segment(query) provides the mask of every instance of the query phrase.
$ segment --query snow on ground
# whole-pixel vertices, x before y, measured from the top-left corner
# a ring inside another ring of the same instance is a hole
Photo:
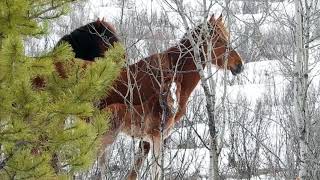
[[[289,81],[282,71],[283,64],[278,60],[272,60],[268,61],[265,61],[246,63],[244,72],[240,76],[239,80],[226,87],[228,101],[232,103],[239,103],[239,96],[246,100],[248,104],[248,108],[253,110],[256,108],[257,102],[264,102],[264,97],[270,97],[272,102],[277,100],[272,99],[276,97],[280,99],[284,97],[285,91],[289,85]],[[173,144],[182,144],[188,140],[190,146],[194,146],[189,142],[194,142],[199,148],[190,150],[190,149],[179,151],[175,149],[168,150],[170,155],[173,156],[177,153],[176,157],[195,158],[194,163],[189,164],[190,168],[186,172],[190,174],[196,172],[198,166],[201,170],[197,173],[204,176],[208,174],[209,160],[209,151],[202,145],[203,141],[208,146],[209,142],[208,140],[209,134],[207,124],[200,123],[192,126],[183,127],[175,130],[172,134],[170,138]],[[284,115],[283,109],[276,104],[274,104],[269,110],[264,109],[268,115],[262,115],[263,130],[267,133],[267,138],[262,143],[269,148],[268,150],[264,149],[261,153],[261,166],[258,168],[267,168],[263,164],[268,162],[268,157],[263,153],[266,151],[276,154],[281,158],[285,159],[285,146],[282,137],[285,137],[285,132],[282,127],[281,119],[285,118]],[[228,155],[230,151],[229,146],[222,149],[220,162],[222,167],[228,168]],[[219,100],[223,94],[223,88],[220,80],[223,74],[223,71],[218,71],[220,79],[217,82],[217,93],[216,91],[217,106],[219,106]],[[190,99],[191,103],[196,96],[204,96],[199,83],[196,90]],[[188,165],[181,160],[181,159],[177,158],[172,161],[176,168]],[[248,138],[246,143],[248,149],[253,148],[256,142],[253,137]],[[248,111],[247,122],[254,121],[256,115],[254,111]],[[320,66],[318,65],[312,69],[311,74],[315,74],[319,72]],[[313,84],[317,85],[318,83],[319,76],[315,76]],[[194,115],[189,111],[187,113],[191,120]],[[204,159],[201,164],[197,163],[199,159]],[[261,179],[269,179],[272,177],[266,176]],[[202,103],[202,110],[205,111],[204,103]],[[230,134],[228,128],[224,134]],[[254,135],[256,128],[254,128],[251,130]],[[204,140],[201,141],[198,134]],[[192,141],[190,141],[190,137],[194,137]],[[283,151],[275,151],[280,148]],[[201,167],[208,167],[202,170]],[[197,130],[198,136],[195,132]],[[191,148],[187,146],[184,148]],[[235,77],[230,77],[231,79]]]
[[[250,104],[254,105],[256,101],[263,98],[263,96],[270,93],[279,95],[283,92],[285,88],[288,84],[288,80],[284,77],[280,67],[283,65],[277,60],[273,60],[269,61],[263,61],[247,63],[246,62],[244,72],[239,75],[240,81],[235,83],[235,84],[227,87],[227,96],[230,101],[235,103],[239,100],[238,97],[240,96],[244,97]],[[218,84],[216,96],[220,98],[224,90],[222,86]]]
[[[265,61],[254,62],[246,63],[245,66],[244,71],[240,74],[236,76],[232,76],[230,72],[228,72],[228,77],[229,81],[234,80],[232,84],[227,86],[226,91],[226,95],[229,101],[235,103],[239,100],[238,97],[244,97],[250,104],[254,105],[257,100],[261,99],[264,95],[272,93],[273,94],[281,95],[284,90],[289,83],[288,79],[283,75],[282,68],[282,64],[277,60],[267,60]],[[216,91],[217,104],[219,104],[224,92],[223,79],[223,70],[216,70],[216,67],[212,66],[213,72],[217,71],[217,78],[214,76],[217,88]],[[203,93],[201,85],[199,83],[194,92],[190,98],[191,100],[195,92],[201,92]],[[200,95],[197,93],[196,96]]]
[[[195,149],[173,149],[169,150],[166,154],[165,159],[174,159],[169,162],[166,162],[166,165],[169,166],[174,167],[174,169],[181,171],[185,173],[190,176],[191,175],[196,172],[203,176],[208,175],[208,166],[210,161],[209,154],[209,150],[205,148],[199,148]]]

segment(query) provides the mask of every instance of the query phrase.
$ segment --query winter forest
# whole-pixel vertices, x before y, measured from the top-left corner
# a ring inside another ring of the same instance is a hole
[[[320,180],[320,2],[316,0],[78,0],[0,0],[0,71],[0,179],[73,179],[77,180],[98,179],[119,180],[123,179],[196,180],[271,179]],[[89,23],[95,30],[86,32],[97,37],[97,41],[93,38],[87,41],[70,36],[72,41],[85,44],[91,49],[102,47],[103,52],[91,59],[78,57],[75,47],[60,40],[78,28],[77,34],[83,32]],[[103,32],[97,28],[96,23],[102,24]],[[191,63],[194,69],[182,68]],[[150,83],[144,76],[150,77]],[[87,43],[94,39],[94,44]]]

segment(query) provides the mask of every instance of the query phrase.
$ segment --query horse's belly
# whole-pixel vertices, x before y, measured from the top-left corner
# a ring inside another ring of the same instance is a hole
[[[125,127],[122,131],[122,132],[131,137],[140,138],[142,138],[148,135],[139,127],[134,125],[131,125],[131,127]]]

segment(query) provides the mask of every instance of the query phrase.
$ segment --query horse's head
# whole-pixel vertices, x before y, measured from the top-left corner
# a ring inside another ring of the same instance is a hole
[[[112,47],[113,47],[114,43],[118,42],[119,40],[116,34],[116,31],[114,27],[103,19],[102,20],[98,19],[99,20],[90,23],[84,26],[79,28],[79,32],[83,31],[82,35],[85,39],[86,37],[88,42],[87,45],[88,49],[91,49],[85,53],[90,56],[91,56],[90,59],[92,59],[96,57],[103,57],[106,51]],[[81,43],[86,43],[83,41],[81,41]]]
[[[221,68],[224,68],[225,62],[224,60],[227,60],[226,64],[226,68],[231,71],[233,75],[235,75],[241,73],[243,69],[243,62],[240,55],[233,48],[229,46],[229,33],[226,28],[222,19],[222,15],[217,19],[216,20],[213,14],[208,22],[209,28],[210,41],[212,44],[212,63],[216,65]]]
[[[104,22],[104,17],[102,20],[98,19],[98,20],[88,24],[88,31],[93,34],[94,34],[102,41],[101,44],[101,45],[105,47],[105,51],[107,50],[117,42],[119,41],[119,38],[117,37],[115,28],[109,23],[105,21]]]

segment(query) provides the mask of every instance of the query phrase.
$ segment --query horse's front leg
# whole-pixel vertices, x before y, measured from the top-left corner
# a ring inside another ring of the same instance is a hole
[[[138,174],[144,162],[147,157],[148,154],[150,150],[150,143],[146,141],[140,141],[139,146],[139,150],[138,155],[135,156],[134,161],[134,165],[130,172],[129,172],[128,176],[128,180],[136,180],[138,176]]]
[[[190,95],[191,94],[186,94],[180,93],[182,94],[179,94],[178,106],[178,110],[176,114],[175,115],[175,122],[179,121],[185,114],[186,112],[187,105],[188,99]]]
[[[161,160],[162,162],[161,145],[161,139],[160,134],[156,136],[153,136],[152,147],[152,157],[154,160],[153,165],[152,163],[152,168],[151,172],[152,178],[153,180],[157,180],[160,179],[161,168],[164,168],[160,165],[162,165]]]

